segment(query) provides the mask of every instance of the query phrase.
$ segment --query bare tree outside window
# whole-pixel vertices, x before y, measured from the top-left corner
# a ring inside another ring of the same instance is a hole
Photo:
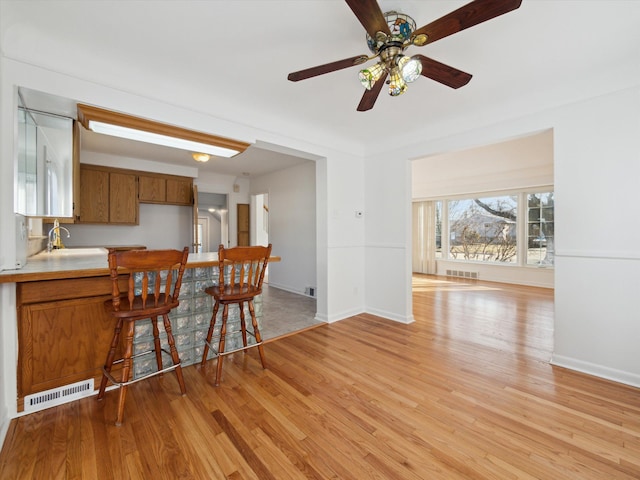
[[[532,265],[548,266],[554,264],[554,196],[553,192],[527,194],[528,209],[527,222],[527,235],[528,239],[527,258],[527,264]]]
[[[451,200],[448,204],[449,210],[450,258],[474,261],[508,263],[517,263],[517,196],[513,195],[459,200]]]

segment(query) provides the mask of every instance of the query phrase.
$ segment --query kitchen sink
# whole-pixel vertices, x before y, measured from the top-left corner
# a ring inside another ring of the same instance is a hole
[[[76,256],[101,255],[107,255],[107,249],[100,247],[83,247],[73,248],[54,249],[50,252],[44,251],[38,255],[43,255],[59,257]]]

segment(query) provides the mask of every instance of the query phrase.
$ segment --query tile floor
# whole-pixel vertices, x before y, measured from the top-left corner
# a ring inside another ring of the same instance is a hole
[[[326,323],[315,319],[316,309],[316,299],[302,295],[293,293],[263,284],[263,313],[261,333],[264,340],[271,340],[275,338],[288,335],[292,333]]]

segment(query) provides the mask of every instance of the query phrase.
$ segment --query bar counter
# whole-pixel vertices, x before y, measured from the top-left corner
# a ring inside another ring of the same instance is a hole
[[[59,252],[50,253],[42,252],[28,258],[27,264],[22,269],[0,271],[0,283],[15,283],[59,279],[93,277],[109,275],[107,256],[107,249],[102,253],[72,254],[66,255]],[[202,267],[209,267],[218,266],[218,252],[208,252],[206,253],[190,253],[188,258],[187,269]],[[98,249],[69,248],[69,252],[92,250]],[[280,257],[272,256],[269,262],[280,262]]]
[[[113,320],[104,307],[104,301],[110,298],[112,289],[106,249],[96,248],[77,248],[65,252],[41,253],[31,256],[23,269],[0,272],[0,283],[15,283],[18,328],[17,401],[19,411],[30,411],[51,390],[93,379],[94,388],[99,384],[103,365],[113,332]],[[204,292],[207,287],[218,284],[218,252],[189,254],[179,298],[180,304],[169,314],[176,343],[183,367],[200,361],[212,311],[212,298]],[[153,340],[151,322],[139,322],[134,328],[134,354],[149,350]],[[239,310],[233,304],[229,310],[227,345],[229,351],[241,345]],[[134,360],[133,377],[141,376],[156,368],[154,355]],[[255,308],[258,324],[262,324],[262,294],[255,298]],[[166,348],[166,335],[161,325],[161,343]],[[217,342],[220,325],[217,321],[213,342]],[[270,262],[279,262],[281,257],[271,257]],[[123,272],[122,281],[126,282],[127,273]]]

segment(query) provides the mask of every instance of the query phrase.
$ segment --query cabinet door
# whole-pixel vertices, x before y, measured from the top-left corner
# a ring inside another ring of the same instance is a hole
[[[47,302],[21,306],[20,310],[19,333],[19,341],[18,396],[21,398],[27,395],[83,380],[93,378],[99,383],[101,376],[101,368],[104,363],[113,333],[115,322],[105,310],[104,301],[111,297],[107,295],[90,298]]]
[[[190,205],[193,203],[192,190],[192,179],[166,179],[166,201],[171,204]]]
[[[137,183],[137,178],[135,174],[128,174],[111,172],[109,182],[109,223],[138,224],[138,206]]]
[[[107,223],[109,220],[109,173],[102,170],[98,170],[82,167],[80,170],[80,189],[79,196],[80,200],[79,211],[79,221],[89,223]]]
[[[139,199],[141,202],[158,203],[164,203],[166,200],[166,180],[161,177],[141,175],[139,177]]]

